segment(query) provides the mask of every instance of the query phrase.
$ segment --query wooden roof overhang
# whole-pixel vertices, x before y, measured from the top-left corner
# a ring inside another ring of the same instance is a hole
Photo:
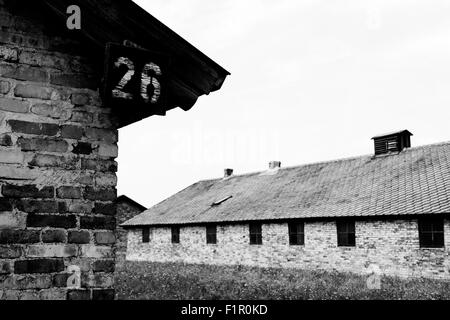
[[[122,44],[127,41],[135,44],[144,49],[156,51],[170,57],[170,72],[171,76],[168,80],[168,96],[165,111],[178,107],[186,111],[192,108],[200,96],[219,90],[227,77],[230,73],[200,51],[154,17],[130,0],[38,0],[43,2],[56,16],[65,25],[68,15],[66,11],[70,5],[77,5],[81,7],[82,24],[81,33],[100,49],[104,51],[107,43],[115,43]],[[119,128],[138,121],[155,114],[150,110],[144,112],[136,113],[126,110],[119,115]]]

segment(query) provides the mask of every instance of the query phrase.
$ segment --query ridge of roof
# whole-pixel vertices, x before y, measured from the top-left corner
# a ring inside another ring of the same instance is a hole
[[[121,195],[117,197],[115,201],[116,203],[121,202],[127,202],[132,204],[137,207],[141,210],[144,211],[148,209],[144,206],[136,201],[125,195]]]
[[[397,155],[402,153],[409,152],[424,148],[437,146],[444,145],[450,145],[450,140],[447,141],[429,144],[408,148],[400,152],[395,152],[387,154],[380,155],[368,154],[357,156],[352,156],[334,159],[315,162],[310,162],[303,164],[298,165],[294,165],[278,168],[279,171],[289,170],[318,165],[323,165],[354,160],[359,160],[367,158],[374,159],[379,158],[383,158]],[[259,170],[257,171],[252,171],[244,173],[238,174],[234,174],[226,179],[220,178],[202,179],[191,185],[204,182],[224,181],[231,180],[236,177],[242,177],[256,175],[264,173],[269,170]]]

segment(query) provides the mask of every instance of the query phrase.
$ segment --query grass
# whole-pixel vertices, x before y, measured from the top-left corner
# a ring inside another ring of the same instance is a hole
[[[233,266],[192,265],[168,263],[126,262],[118,266],[116,274],[116,287],[119,299],[145,300],[211,300],[226,299],[239,300],[243,299],[250,300],[258,299],[263,300],[295,300],[318,299],[378,299],[387,300],[410,299],[450,299],[450,282],[425,279],[413,279],[407,280],[391,277],[382,277],[380,290],[372,290],[367,288],[366,277],[352,274],[332,272]]]

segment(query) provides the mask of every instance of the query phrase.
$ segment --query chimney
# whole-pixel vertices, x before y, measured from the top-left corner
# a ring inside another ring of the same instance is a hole
[[[395,132],[376,136],[372,138],[374,141],[374,149],[375,155],[379,155],[388,154],[392,152],[401,152],[406,148],[410,148],[411,146],[410,138],[413,134],[407,130]]]
[[[269,164],[269,169],[271,170],[280,169],[281,167],[281,162],[279,161],[271,161]]]
[[[228,169],[230,168],[224,170],[224,178],[228,178],[232,176],[233,174],[233,169]]]

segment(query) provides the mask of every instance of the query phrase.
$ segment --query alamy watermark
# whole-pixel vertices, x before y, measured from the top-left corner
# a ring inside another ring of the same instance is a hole
[[[223,130],[218,128],[206,127],[200,122],[196,122],[189,131],[181,130],[176,130],[171,133],[171,150],[170,159],[171,163],[179,165],[201,164],[202,165],[217,165],[225,163],[230,163],[246,165],[255,163],[263,159],[278,159],[280,154],[280,148],[281,134],[277,129],[255,128],[249,128],[242,130],[229,129]]]
[[[70,5],[67,9],[66,13],[70,15],[67,19],[66,25],[69,30],[80,30],[81,28],[81,10],[79,6],[75,5]]]
[[[382,273],[380,268],[378,265],[374,264],[370,264],[368,268],[366,269],[366,273],[368,277],[366,281],[367,288],[371,290],[380,290],[381,288],[381,277]]]
[[[68,267],[67,272],[69,275],[66,286],[70,289],[77,289],[81,288],[81,271],[80,267],[75,265],[72,265]]]

